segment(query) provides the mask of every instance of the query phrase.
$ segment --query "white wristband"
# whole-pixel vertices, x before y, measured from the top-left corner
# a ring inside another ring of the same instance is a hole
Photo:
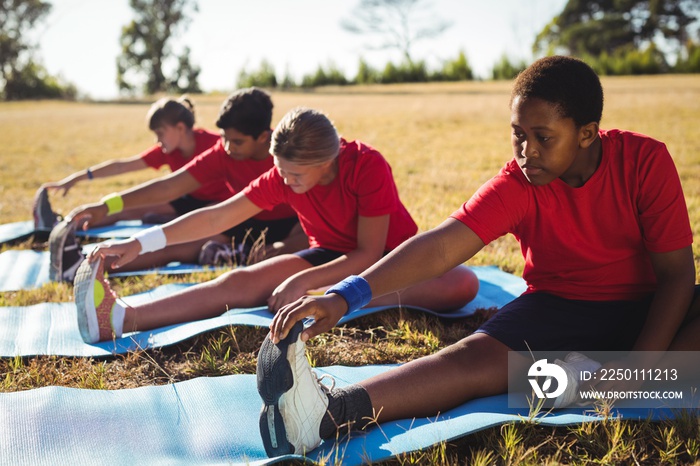
[[[139,232],[133,235],[133,238],[138,240],[141,245],[141,249],[140,254],[156,251],[165,248],[167,244],[166,236],[163,230],[160,226],[155,226]]]

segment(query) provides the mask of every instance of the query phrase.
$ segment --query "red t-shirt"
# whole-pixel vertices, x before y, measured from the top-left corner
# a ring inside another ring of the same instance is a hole
[[[185,170],[193,176],[205,189],[216,190],[215,202],[220,202],[231,197],[241,191],[253,180],[274,167],[272,155],[262,160],[245,160],[241,161],[235,160],[227,154],[221,141],[208,150],[196,157],[186,165]],[[275,220],[292,217],[296,215],[294,211],[289,205],[282,204],[269,211],[264,211],[254,217],[259,220]]]
[[[526,179],[515,160],[511,160],[497,175],[481,187],[452,217],[464,223],[486,243],[511,232],[519,242],[525,261],[523,276],[529,286],[526,292],[542,291],[570,299],[593,300],[636,300],[648,295],[656,289],[656,279],[647,251],[659,253],[674,251],[691,245],[693,238],[684,196],[674,163],[664,144],[646,136],[621,130],[601,130],[602,154],[600,165],[592,176],[582,187],[574,188],[557,179],[545,186],[533,186]]]
[[[160,145],[155,145],[140,154],[141,159],[145,162],[147,166],[157,169],[164,165],[168,165],[173,172],[186,165],[193,158],[207,150],[216,144],[221,139],[219,134],[210,132],[204,129],[194,129],[195,149],[191,158],[187,159],[183,156],[181,150],[177,149],[171,153],[164,153]],[[189,194],[198,199],[208,201],[213,201],[217,195],[217,189],[203,187]]]
[[[381,154],[372,148],[358,141],[347,142],[341,139],[341,150],[337,159],[338,174],[329,185],[317,185],[305,193],[297,195],[286,185],[276,169],[272,169],[252,182],[243,191],[252,202],[265,210],[281,203],[289,203],[298,214],[300,223],[308,237],[311,247],[321,247],[344,253],[357,249],[358,216],[368,217],[390,215],[390,222],[385,250],[391,250],[417,232],[417,226],[400,200],[390,166]]]

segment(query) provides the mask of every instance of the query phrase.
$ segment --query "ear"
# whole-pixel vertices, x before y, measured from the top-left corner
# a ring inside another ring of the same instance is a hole
[[[268,143],[272,140],[271,139],[272,130],[266,130],[261,133],[260,134],[255,140],[258,143]]]
[[[184,122],[177,122],[174,127],[175,127],[178,132],[183,133],[187,132],[188,128],[185,124]]]
[[[579,147],[585,149],[587,148],[597,139],[599,130],[599,124],[596,122],[591,122],[581,127],[579,131]]]

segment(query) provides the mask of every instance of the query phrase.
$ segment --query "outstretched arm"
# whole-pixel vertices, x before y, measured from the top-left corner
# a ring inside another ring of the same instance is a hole
[[[129,158],[110,160],[74,173],[57,182],[51,182],[45,183],[41,186],[50,190],[63,190],[62,196],[65,196],[72,187],[80,181],[92,179],[109,177],[140,170],[147,168],[148,166],[142,159],[140,154]]]
[[[102,243],[90,255],[91,260],[98,256],[115,256],[119,257],[111,267],[117,268],[131,261],[141,253],[161,249],[167,246],[176,245],[209,237],[222,232],[238,224],[263,211],[243,194],[240,193],[221,203],[193,211],[174,220],[164,225],[151,228],[143,234],[122,241]],[[156,238],[155,244],[152,238]]]
[[[311,290],[329,286],[346,277],[364,270],[381,258],[386,246],[386,240],[389,228],[390,215],[371,217],[359,216],[357,231],[357,248],[328,263],[305,270],[290,277],[278,286],[268,300],[268,305],[271,311],[275,312],[283,306],[299,298]]]
[[[199,188],[201,185],[184,167],[179,170],[157,179],[144,183],[112,196],[120,198],[120,210],[164,204],[191,192]],[[110,214],[117,212],[110,211],[108,204],[104,199],[99,202],[80,206],[71,211],[67,217],[68,221],[85,222],[83,228],[89,228],[91,223],[97,223]]]
[[[457,220],[449,219],[436,228],[408,240],[389,254],[360,274],[369,284],[374,298],[403,289],[425,280],[439,276],[468,260],[485,245],[480,238],[469,228]],[[314,297],[305,296],[279,310],[271,324],[271,338],[276,342],[285,337],[295,323],[307,316],[313,316],[316,322],[302,333],[302,337],[304,341],[332,328],[348,310],[348,303],[339,295],[332,293],[327,295]]]

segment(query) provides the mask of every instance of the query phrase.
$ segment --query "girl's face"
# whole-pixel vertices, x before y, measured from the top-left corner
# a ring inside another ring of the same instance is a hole
[[[171,153],[178,149],[182,141],[182,137],[183,133],[182,128],[185,126],[180,123],[174,126],[165,124],[153,130],[157,139],[157,143],[161,148],[164,153]]]
[[[590,145],[590,124],[578,129],[572,118],[563,118],[555,105],[539,98],[524,99],[517,95],[513,101],[511,112],[512,144],[515,158],[523,173],[530,183],[537,186],[545,185],[558,178],[574,187],[582,186],[593,173],[598,164],[599,157],[591,157],[587,149]],[[595,127],[595,137],[597,137],[597,123]]]
[[[283,179],[285,184],[291,188],[294,193],[298,194],[302,194],[308,191],[317,185],[328,185],[335,177],[335,159],[317,164],[307,165],[297,164],[275,156],[273,161],[278,172]]]

